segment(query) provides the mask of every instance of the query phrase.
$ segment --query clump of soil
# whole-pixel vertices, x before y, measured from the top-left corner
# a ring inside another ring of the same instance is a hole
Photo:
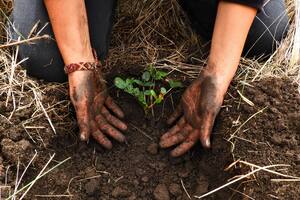
[[[226,183],[229,178],[241,173],[248,172],[249,168],[245,167],[225,172],[224,168],[239,158],[262,166],[280,163],[292,165],[284,172],[300,176],[299,123],[300,101],[296,86],[287,80],[269,79],[261,82],[254,83],[254,87],[246,87],[242,93],[256,105],[252,107],[241,101],[235,89],[231,89],[217,120],[212,140],[213,147],[209,150],[203,150],[199,143],[187,154],[179,158],[171,158],[168,150],[161,150],[158,145],[159,138],[168,128],[164,122],[173,110],[173,102],[178,102],[181,92],[174,93],[165,100],[164,104],[155,108],[155,116],[145,115],[143,110],[131,96],[112,89],[110,93],[126,113],[125,121],[129,124],[129,129],[126,134],[128,143],[124,144],[114,143],[114,148],[110,151],[105,150],[92,140],[87,144],[78,141],[74,123],[69,130],[59,128],[55,136],[49,127],[39,134],[43,142],[32,142],[26,134],[19,136],[9,136],[6,131],[21,130],[17,127],[9,127],[4,119],[0,117],[0,124],[7,124],[1,130],[0,137],[1,143],[0,162],[3,156],[3,163],[0,167],[0,174],[7,169],[9,165],[16,165],[19,156],[23,164],[27,164],[35,150],[39,152],[33,167],[28,170],[24,179],[24,184],[35,178],[37,174],[52,153],[56,153],[55,162],[71,157],[70,160],[37,182],[26,197],[30,199],[40,199],[42,195],[69,195],[61,199],[102,199],[139,199],[143,200],[152,199],[161,200],[176,199],[180,200],[189,199],[184,187],[191,197],[203,194],[217,187]],[[270,199],[274,196],[283,199],[299,199],[300,192],[298,183],[273,183],[269,180],[273,177],[266,173],[259,173],[254,181],[232,186],[215,193],[205,199],[241,199],[243,195],[233,191],[238,190],[256,199]],[[245,140],[234,138],[235,147],[232,155],[232,144],[226,141],[239,126],[252,115],[265,106],[269,106],[262,113],[257,115],[240,129],[236,136]],[[6,176],[8,184],[13,186],[16,173],[16,167],[10,167]],[[0,177],[0,185],[4,184],[6,178]],[[3,110],[2,115],[7,116],[11,112]],[[46,101],[53,102],[55,94]],[[19,151],[22,146],[26,147],[24,151]],[[70,129],[74,134],[69,134]],[[61,122],[57,121],[56,126]]]

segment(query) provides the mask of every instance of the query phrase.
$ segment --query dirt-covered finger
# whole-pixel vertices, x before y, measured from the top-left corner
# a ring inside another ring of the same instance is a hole
[[[181,104],[179,104],[176,108],[174,112],[172,114],[167,121],[167,122],[169,125],[172,124],[179,118],[183,111]]]
[[[92,135],[95,140],[101,145],[105,148],[107,149],[111,149],[112,148],[112,144],[110,140],[98,129],[95,122],[93,122],[93,126]]]
[[[114,114],[116,114],[117,117],[122,118],[124,117],[124,114],[120,107],[116,104],[110,96],[109,95],[106,99],[105,104],[109,110],[110,109]]]
[[[88,123],[89,122],[78,120],[77,119],[80,132],[79,134],[80,136],[80,140],[83,141],[88,141],[88,140],[90,136],[90,129]]]
[[[102,107],[101,112],[101,113],[107,121],[110,124],[119,129],[123,131],[127,130],[127,128],[128,128],[126,124],[111,114],[110,113],[105,107]]]
[[[199,131],[201,130],[200,138],[199,138],[203,147],[206,148],[210,148],[211,146],[210,138],[213,126],[215,119],[215,115],[210,115],[203,118],[206,119],[202,121],[202,126],[200,130]]]
[[[106,134],[113,138],[119,142],[125,142],[126,138],[125,137],[121,132],[116,129],[106,121],[104,117],[102,115],[98,115],[96,118],[97,123],[100,130]]]
[[[90,120],[90,115],[86,106],[82,105],[75,105],[76,114],[77,118],[78,127],[79,127],[80,136],[80,140],[83,141],[88,141],[89,138],[91,133]]]
[[[177,147],[171,152],[171,156],[174,157],[178,157],[184,154],[188,151],[194,146],[198,139],[199,130],[194,129],[189,135],[184,142]]]
[[[163,148],[167,148],[177,144],[184,141],[189,134],[193,129],[190,125],[186,124],[180,131],[173,135],[167,138],[160,141],[160,146]]]
[[[167,139],[167,138],[172,136],[176,134],[177,132],[181,130],[181,129],[185,124],[185,119],[183,116],[177,123],[176,125],[175,125],[164,134],[162,135],[160,139],[163,140]]]
[[[95,113],[97,114],[101,112],[102,107],[104,107],[106,97],[105,96],[104,97],[101,93],[97,95],[94,100],[93,105]]]

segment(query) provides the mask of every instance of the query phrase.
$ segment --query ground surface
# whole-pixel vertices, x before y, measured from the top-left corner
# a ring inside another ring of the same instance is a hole
[[[247,104],[241,105],[239,111],[230,108],[230,113],[227,117],[244,123],[251,116],[256,115],[238,132],[235,146],[234,155],[238,158],[263,166],[275,164],[287,164],[291,166],[281,171],[281,172],[299,177],[300,175],[300,96],[297,90],[297,84],[291,84],[289,80],[270,79],[256,83],[251,87],[245,88],[245,96],[251,100],[256,105],[252,107]],[[272,178],[283,178],[285,177],[271,176],[269,174],[259,173],[255,178],[256,180],[247,183],[246,189],[245,193],[256,199],[300,199],[300,182],[283,182],[277,183],[269,180]],[[235,105],[232,98],[227,104]],[[262,113],[254,115],[262,110],[264,109]],[[226,131],[225,127],[220,132]]]
[[[30,111],[23,111],[12,118],[12,126],[3,116],[8,117],[12,108],[4,106],[5,97],[1,97],[0,114],[0,138],[1,144],[0,159],[3,163],[0,167],[0,185],[14,185],[18,157],[22,164],[20,168],[24,171],[24,164],[28,163],[34,153],[34,149],[38,151],[38,156],[24,178],[25,184],[34,178],[49,158],[50,154],[56,153],[54,165],[58,161],[71,157],[67,162],[37,182],[27,196],[27,199],[58,199],[58,196],[51,198],[42,195],[69,195],[64,197],[60,196],[60,199],[148,199],[166,200],[171,199],[189,199],[183,188],[183,185],[191,196],[200,195],[226,183],[227,179],[236,175],[249,172],[249,167],[242,165],[225,173],[224,169],[236,159],[241,159],[262,166],[273,164],[287,164],[292,165],[280,172],[300,176],[300,100],[296,86],[286,80],[268,79],[260,82],[253,83],[253,87],[238,87],[246,97],[256,105],[250,106],[240,99],[236,89],[232,88],[227,96],[215,126],[213,138],[213,148],[208,151],[204,151],[199,144],[186,155],[180,158],[172,159],[168,154],[168,150],[161,150],[157,145],[159,137],[168,129],[164,121],[173,110],[171,98],[167,98],[164,105],[155,108],[155,117],[145,116],[142,109],[132,97],[112,89],[111,94],[126,113],[126,121],[130,125],[127,134],[128,143],[124,145],[114,143],[113,151],[107,151],[92,141],[88,144],[81,143],[77,139],[75,124],[70,124],[64,127],[59,127],[59,119],[54,123],[57,128],[57,135],[53,134],[50,128],[40,130],[37,135],[31,137],[42,138],[34,143],[19,125],[31,115]],[[291,183],[287,182],[273,183],[270,178],[279,178],[267,173],[259,173],[244,181],[212,195],[206,199],[242,199],[247,197],[234,191],[238,190],[255,199],[300,199],[300,182]],[[63,92],[55,91],[49,91],[48,96],[42,103],[57,101],[68,97]],[[264,107],[263,112],[256,115],[236,132],[236,136],[231,141],[234,145],[226,141],[247,119]],[[47,126],[47,120],[36,121],[37,126]],[[180,91],[173,95],[174,102],[178,102]],[[7,188],[2,190],[2,197],[6,194]],[[57,112],[62,116],[66,114]]]

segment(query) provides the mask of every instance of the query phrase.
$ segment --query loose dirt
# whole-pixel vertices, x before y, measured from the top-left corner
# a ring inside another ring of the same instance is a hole
[[[238,133],[235,142],[233,154],[235,157],[261,166],[266,166],[276,164],[285,164],[290,166],[279,171],[283,173],[296,176],[300,176],[300,111],[300,97],[297,84],[292,84],[290,81],[281,79],[268,79],[256,83],[251,87],[246,87],[244,92],[246,97],[252,101],[255,106],[243,103],[238,110],[229,107],[230,114],[221,113],[220,118],[224,119],[223,123],[228,124],[234,122],[239,125],[227,131],[225,127],[220,129],[221,133],[226,134],[225,131],[234,132],[237,128],[251,117],[255,116],[248,121]],[[284,177],[280,177],[264,173],[259,173],[246,184],[242,184],[241,187],[244,187],[245,193],[255,199],[300,199],[300,182],[286,181],[275,182],[269,179],[287,179]],[[235,105],[236,99],[231,99],[224,105]],[[232,95],[237,96],[236,91]]]
[[[143,110],[132,97],[113,88],[109,92],[126,113],[125,121],[129,124],[129,129],[126,133],[128,143],[122,144],[114,143],[114,148],[110,151],[105,150],[92,140],[88,144],[78,141],[76,125],[74,121],[63,127],[59,126],[62,122],[54,119],[54,125],[58,128],[55,136],[45,120],[40,122],[47,128],[39,130],[37,135],[30,135],[35,138],[35,143],[19,124],[33,114],[28,111],[16,114],[12,119],[10,124],[3,116],[8,117],[13,108],[4,106],[5,97],[0,97],[0,114],[0,139],[1,143],[0,162],[0,185],[14,186],[18,161],[22,172],[36,150],[38,155],[23,179],[24,185],[35,178],[49,158],[50,154],[56,153],[55,160],[51,166],[62,160],[71,157],[67,162],[36,182],[25,199],[58,199],[58,196],[52,198],[42,195],[59,195],[60,199],[77,199],[100,200],[113,199],[164,200],[173,199],[184,200],[195,195],[200,195],[226,183],[233,176],[249,172],[250,168],[244,165],[240,165],[233,169],[225,172],[224,169],[235,160],[239,159],[262,166],[274,164],[286,164],[291,165],[280,172],[300,177],[300,99],[296,85],[287,80],[277,79],[267,79],[263,81],[253,83],[253,87],[247,86],[243,87],[236,82],[227,96],[214,128],[212,142],[213,146],[211,150],[203,150],[199,143],[187,154],[177,159],[169,157],[169,150],[161,150],[158,145],[159,137],[168,129],[165,120],[173,110],[180,98],[182,91],[175,92],[166,99],[163,105],[157,106],[154,111],[155,117],[150,114],[145,115]],[[300,199],[299,182],[274,182],[270,179],[280,177],[260,172],[254,176],[211,195],[206,199],[247,199],[243,193],[255,199]],[[48,91],[48,97],[43,100],[44,104],[67,98],[65,93],[57,91]],[[251,106],[241,100],[237,92],[236,87],[242,92],[244,96],[253,102],[255,106]],[[7,197],[8,188],[2,188],[1,193],[2,197]],[[263,108],[265,109],[253,117],[243,125],[246,120]],[[228,142],[227,140],[235,131],[237,135]],[[118,71],[109,77],[110,81],[114,75],[122,72]],[[60,116],[67,114],[56,111]],[[70,113],[74,112],[70,107]]]

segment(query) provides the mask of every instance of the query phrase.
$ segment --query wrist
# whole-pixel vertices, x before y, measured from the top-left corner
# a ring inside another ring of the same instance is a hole
[[[199,78],[206,77],[211,77],[211,78],[219,91],[223,93],[226,93],[227,90],[233,77],[225,72],[223,71],[226,69],[222,70],[218,70],[221,68],[216,68],[215,66],[207,64],[200,73]]]
[[[207,69],[213,73],[214,73],[221,77],[222,76],[224,76],[224,78],[231,77],[231,80],[233,77],[238,67],[240,59],[240,57],[227,57],[225,58],[220,55],[216,55],[210,54],[208,60],[207,65]]]
[[[76,48],[69,48],[72,47],[71,45],[61,44],[60,47],[65,65],[68,65],[73,63],[86,62],[91,62],[95,61],[95,56],[94,58],[92,47],[91,49],[90,45],[87,46],[77,45]]]
[[[83,84],[81,83],[88,81],[86,80],[93,78],[91,77],[93,73],[92,71],[75,71],[75,72],[68,74],[68,77],[69,85],[79,84]]]

